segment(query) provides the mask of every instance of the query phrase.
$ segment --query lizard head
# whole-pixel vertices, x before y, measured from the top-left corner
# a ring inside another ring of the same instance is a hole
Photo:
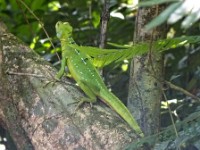
[[[64,22],[58,21],[55,26],[58,39],[59,38],[65,38],[71,36],[72,32],[72,27],[68,22]]]

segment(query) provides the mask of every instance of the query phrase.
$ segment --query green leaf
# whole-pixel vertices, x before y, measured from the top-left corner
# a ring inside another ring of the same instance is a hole
[[[97,27],[100,23],[100,16],[99,11],[95,11],[95,9],[92,13],[92,22],[94,27],[97,28]]]
[[[33,11],[38,9],[42,9],[41,8],[44,2],[44,0],[34,0],[33,2],[32,0],[31,7],[32,12]]]
[[[137,5],[140,7],[147,7],[151,6],[165,3],[174,2],[181,1],[179,0],[151,0],[147,1],[141,2]]]
[[[149,30],[163,23],[168,19],[172,12],[178,8],[182,3],[183,2],[178,2],[176,3],[171,4],[167,9],[166,9],[158,16],[145,26],[145,29],[148,30]]]

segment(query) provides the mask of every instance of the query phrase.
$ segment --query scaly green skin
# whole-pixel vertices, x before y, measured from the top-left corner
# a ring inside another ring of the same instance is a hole
[[[103,81],[98,72],[91,62],[88,56],[84,53],[78,50],[71,47],[70,46],[71,44],[75,44],[74,40],[72,38],[72,30],[73,30],[71,26],[68,22],[62,22],[58,21],[56,25],[56,29],[57,37],[60,39],[61,43],[62,53],[62,57],[61,68],[56,76],[56,79],[60,79],[63,75],[65,71],[65,69],[66,63],[72,76],[81,88],[89,98],[84,98],[83,101],[92,102],[90,103],[96,102],[97,97],[101,99],[103,101],[118,113],[139,135],[143,136],[141,129],[129,111],[121,101],[113,94],[109,91]]]

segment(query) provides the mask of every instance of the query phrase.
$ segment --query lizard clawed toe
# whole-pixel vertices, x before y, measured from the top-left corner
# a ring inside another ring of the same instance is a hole
[[[68,104],[68,107],[70,105],[77,104],[72,114],[75,114],[78,109],[85,103],[90,103],[91,109],[93,106],[92,102],[90,102],[90,99],[85,97],[82,97],[81,100]]]
[[[54,79],[47,82],[43,87],[44,88],[48,86],[49,84],[53,84],[51,85],[54,86],[56,82],[62,82],[58,79],[54,78]]]

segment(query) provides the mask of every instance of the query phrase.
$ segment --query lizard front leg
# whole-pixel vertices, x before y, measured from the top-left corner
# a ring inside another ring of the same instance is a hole
[[[44,87],[45,87],[50,84],[54,85],[55,83],[60,81],[61,78],[65,72],[65,68],[67,60],[66,53],[67,52],[63,51],[62,54],[63,57],[61,61],[61,67],[59,71],[56,75],[55,78],[47,83],[46,84]]]
[[[65,71],[65,67],[67,62],[67,52],[63,50],[62,53],[61,67],[59,71],[56,75],[56,77],[55,75],[56,80],[60,80],[60,79],[63,75]]]

